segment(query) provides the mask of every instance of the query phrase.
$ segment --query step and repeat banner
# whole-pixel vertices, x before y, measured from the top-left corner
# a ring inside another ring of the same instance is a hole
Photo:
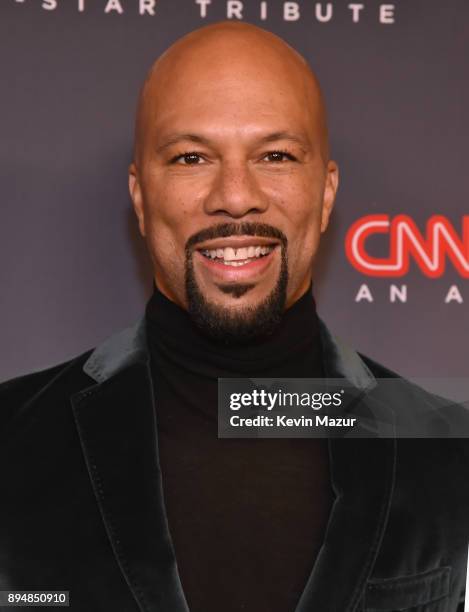
[[[469,3],[465,0],[411,0],[354,2],[185,0],[2,0],[0,8],[0,53],[2,57],[0,167],[2,197],[0,231],[1,269],[0,380],[57,363],[92,347],[118,329],[132,324],[141,314],[152,288],[150,268],[127,192],[127,170],[131,157],[134,112],[139,88],[149,66],[177,38],[198,27],[224,19],[249,21],[280,35],[308,59],[322,84],[328,108],[332,155],[340,165],[341,183],[332,222],[322,244],[313,284],[320,314],[333,332],[355,348],[408,377],[460,377],[469,375],[469,183],[467,163],[469,84]]]

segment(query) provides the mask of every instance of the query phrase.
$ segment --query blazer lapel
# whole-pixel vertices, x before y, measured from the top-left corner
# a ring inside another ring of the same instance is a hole
[[[330,439],[329,444],[332,485],[336,497],[329,520],[324,542],[296,612],[310,612],[314,610],[326,610],[330,612],[351,612],[356,610],[366,582],[372,570],[385,531],[394,483],[395,439]]]
[[[396,457],[396,442],[395,438],[381,439],[329,439],[330,469],[333,489],[336,497],[326,531],[324,542],[306,587],[295,612],[310,612],[314,610],[326,610],[330,612],[351,612],[357,609],[366,582],[373,568],[387,524],[394,486]],[[321,321],[321,333],[326,378],[345,378],[361,392],[360,409],[371,414],[382,414],[386,407],[381,406],[369,395],[376,386],[376,380],[357,353],[346,347],[332,337],[325,325]],[[392,422],[392,414],[388,413],[388,418]]]
[[[98,348],[84,369],[100,383],[73,396],[72,403],[83,451],[103,521],[115,555],[125,578],[141,610],[158,612],[165,611],[184,612],[188,610],[177,571],[175,555],[171,541],[164,506],[161,476],[159,465],[155,415],[151,377],[144,350],[135,340],[138,330],[134,330]]]

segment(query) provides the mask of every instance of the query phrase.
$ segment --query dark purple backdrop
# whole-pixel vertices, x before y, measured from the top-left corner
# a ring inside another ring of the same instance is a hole
[[[107,0],[86,0],[80,13],[78,0],[2,0],[0,10],[0,55],[2,59],[0,166],[2,191],[1,234],[1,379],[54,364],[85,350],[138,318],[151,288],[151,277],[127,193],[127,166],[130,160],[134,109],[138,90],[149,65],[169,44],[189,30],[227,17],[227,0],[212,0],[203,19],[200,4],[192,0],[158,0],[153,15],[139,15],[139,0],[121,0],[122,14]],[[320,313],[336,334],[372,357],[407,376],[468,376],[469,283],[449,264],[443,277],[429,280],[415,264],[404,278],[367,278],[352,267],[345,254],[344,240],[348,227],[359,217],[375,213],[410,215],[422,230],[431,215],[443,214],[459,228],[462,215],[469,214],[467,159],[469,91],[469,4],[464,0],[402,0],[392,3],[364,1],[355,22],[348,2],[331,2],[332,18],[323,24],[315,18],[316,2],[287,3],[271,0],[265,4],[268,19],[260,21],[261,3],[256,0],[229,6],[243,9],[243,18],[280,34],[309,59],[323,84],[329,110],[332,150],[341,167],[341,186],[331,227],[322,248],[322,257],[315,284]],[[389,284],[407,284],[408,302],[389,303]],[[354,301],[359,288],[365,282],[374,296],[374,302]],[[464,301],[443,303],[449,287],[456,284]],[[297,20],[285,20],[283,11],[301,14]],[[384,12],[389,23],[380,23],[380,11]],[[324,16],[327,3],[319,3]]]

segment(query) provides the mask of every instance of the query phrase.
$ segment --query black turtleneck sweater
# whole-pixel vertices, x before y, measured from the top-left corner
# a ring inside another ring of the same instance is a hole
[[[313,296],[310,290],[286,312],[279,327],[272,336],[245,346],[227,345],[208,338],[195,327],[187,313],[156,290],[145,308],[154,385],[160,461],[167,517],[183,588],[191,612],[293,612],[304,589],[322,543],[332,501],[328,465],[327,441],[311,439],[217,439],[217,377],[322,377],[323,372],[318,323]]]

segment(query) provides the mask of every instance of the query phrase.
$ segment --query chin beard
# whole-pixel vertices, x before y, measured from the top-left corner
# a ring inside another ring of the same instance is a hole
[[[186,294],[189,314],[196,325],[207,335],[214,339],[229,344],[238,343],[245,343],[258,338],[272,334],[280,322],[285,309],[288,280],[288,270],[286,250],[285,245],[281,245],[281,267],[276,285],[268,296],[256,306],[249,307],[235,312],[229,308],[212,304],[206,300],[201,291],[195,277],[192,255],[188,253],[186,258],[185,281]],[[241,284],[220,286],[220,290],[237,298],[241,296],[252,288],[251,284]]]

